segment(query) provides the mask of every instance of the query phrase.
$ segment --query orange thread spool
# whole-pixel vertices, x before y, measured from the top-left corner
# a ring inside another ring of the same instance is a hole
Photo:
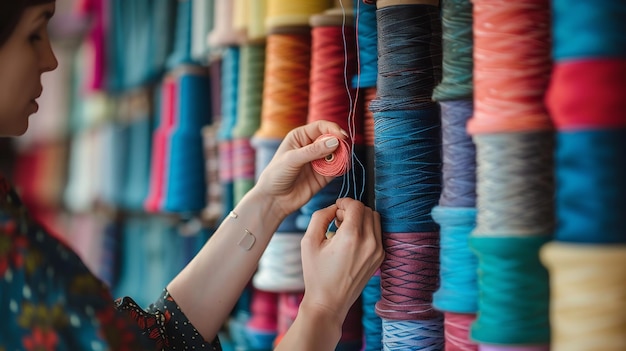
[[[311,39],[309,27],[292,27],[280,29],[274,28],[267,38],[266,53],[266,61],[261,119],[261,124],[255,135],[257,137],[283,139],[289,131],[306,123],[309,101],[309,84],[311,60]]]
[[[468,124],[468,130],[471,134],[552,130],[552,122],[542,101],[549,81],[551,70],[550,9],[549,0],[531,0],[517,1],[495,0],[473,0],[474,26],[474,65],[475,105],[474,115]]]

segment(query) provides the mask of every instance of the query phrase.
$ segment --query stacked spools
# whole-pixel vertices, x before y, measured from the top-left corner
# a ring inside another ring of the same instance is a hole
[[[377,1],[378,63],[377,96],[368,106],[373,113],[375,142],[375,201],[382,220],[383,239],[386,255],[381,267],[381,297],[376,306],[376,312],[382,319],[382,344],[384,350],[437,350],[443,347],[443,315],[432,306],[432,296],[439,284],[439,228],[430,213],[440,197],[440,126],[438,105],[430,98],[440,75],[441,43],[440,22],[438,1]]]
[[[313,14],[323,11],[331,5],[328,1],[312,1],[308,0],[292,1],[267,0],[264,12],[265,16],[262,21],[258,17],[249,22],[250,33],[254,33],[258,36],[264,35],[266,61],[263,79],[262,102],[260,113],[260,123],[252,138],[252,144],[256,153],[256,176],[260,174],[274,155],[283,138],[293,129],[305,124],[309,105],[309,84],[311,65],[311,30],[308,20]],[[290,325],[299,302],[304,288],[300,255],[300,241],[304,232],[296,227],[295,220],[298,215],[298,211],[281,223],[260,260],[258,269],[252,281],[253,289],[252,304],[255,308],[247,325],[248,335],[259,335],[262,330],[273,333],[255,346],[270,350]]]
[[[204,97],[209,95],[209,81],[207,73],[203,67],[195,65],[182,65],[169,72],[163,82],[159,123],[153,135],[153,144],[150,180],[150,190],[143,207],[149,212],[165,212],[194,214],[199,212],[206,206],[206,182],[204,170],[204,150],[201,129],[210,123],[210,105],[206,103]]]
[[[626,307],[626,272],[623,268],[626,261],[626,226],[623,219],[626,208],[626,85],[626,45],[625,32],[626,4],[622,1],[580,1],[573,4],[565,1],[556,0],[552,2],[554,43],[552,53],[555,64],[547,102],[557,130],[556,166],[557,188],[556,204],[558,225],[554,240],[542,249],[541,258],[550,271],[551,291],[552,295],[550,313],[552,328],[552,351],[626,350],[626,319],[623,312]]]
[[[357,54],[355,58],[357,71],[350,81],[351,87],[356,90],[356,102],[361,112],[356,111],[355,117],[361,120],[360,125],[362,129],[362,145],[355,145],[355,149],[358,154],[364,156],[358,161],[352,166],[364,173],[359,179],[363,179],[364,192],[357,194],[363,202],[375,209],[374,162],[374,124],[373,115],[369,108],[370,103],[376,96],[376,85],[378,68],[377,55],[377,37],[376,8],[375,4],[369,4],[359,0],[353,0],[354,30],[356,37]],[[378,270],[368,283],[361,294],[363,339],[363,351],[382,350],[382,321],[375,311],[375,304],[380,298],[380,270]]]
[[[474,113],[467,127],[476,145],[477,157],[477,210],[476,226],[470,238],[470,244],[478,259],[478,316],[471,328],[471,338],[484,350],[548,350],[550,340],[550,330],[548,318],[549,289],[547,272],[539,260],[539,248],[551,238],[554,226],[553,201],[553,138],[552,125],[543,101],[551,70],[550,49],[550,21],[549,0],[504,1],[496,0],[473,0],[474,76]]]
[[[340,197],[362,198],[363,189],[363,168],[359,160],[363,158],[362,148],[363,138],[362,110],[359,105],[357,90],[351,87],[351,81],[357,71],[355,26],[350,4],[346,2],[344,8],[336,7],[319,14],[313,15],[310,19],[312,38],[312,49],[308,123],[324,119],[336,123],[349,133],[349,139],[341,143],[336,151],[324,159],[313,162],[313,169],[321,174],[336,176],[333,180],[302,207],[301,214],[296,223],[302,231],[306,230],[313,213],[332,204]],[[360,301],[351,307],[344,322],[342,336],[337,349],[342,350],[360,350],[362,345],[361,306]]]
[[[442,21],[443,69],[442,80],[435,90],[432,98],[439,103],[441,111],[442,145],[443,164],[442,171],[442,192],[438,206],[433,209],[432,216],[440,226],[440,286],[433,298],[433,303],[436,308],[444,313],[445,346],[447,351],[468,351],[477,349],[477,345],[469,339],[469,329],[477,314],[478,291],[476,279],[476,259],[469,246],[469,237],[475,226],[476,216],[476,172],[475,147],[467,131],[466,125],[473,112],[473,61],[472,8],[470,0],[444,0],[442,4]]]

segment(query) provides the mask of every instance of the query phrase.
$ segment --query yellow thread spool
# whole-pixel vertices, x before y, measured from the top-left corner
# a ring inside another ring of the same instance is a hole
[[[258,41],[265,40],[267,33],[265,25],[265,20],[267,12],[267,4],[268,0],[247,0],[248,4],[248,39],[253,42]]]
[[[594,350],[611,351],[622,351],[626,349],[626,245],[591,245],[550,242],[541,249],[540,257],[550,274],[551,299],[550,314],[552,329],[552,351],[590,351]]]
[[[407,5],[426,5],[439,6],[439,0],[377,0],[376,3],[377,8],[382,8],[390,6]]]
[[[312,15],[320,13],[334,5],[332,0],[268,0],[267,8],[266,27],[269,29],[274,27],[291,26],[297,26],[308,25],[309,19]]]

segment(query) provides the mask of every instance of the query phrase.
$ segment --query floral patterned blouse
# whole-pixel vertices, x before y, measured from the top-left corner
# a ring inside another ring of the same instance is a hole
[[[89,271],[77,255],[67,245],[48,233],[30,217],[16,193],[0,174],[0,351],[28,350],[89,351],[108,350],[222,350],[218,338],[211,343],[205,342],[166,290],[157,301],[146,310],[141,309],[131,298],[113,299],[106,285]]]

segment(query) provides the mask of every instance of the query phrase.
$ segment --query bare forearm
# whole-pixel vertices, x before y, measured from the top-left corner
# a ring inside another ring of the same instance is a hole
[[[275,349],[275,351],[290,351],[294,350],[305,351],[334,351],[341,337],[343,319],[333,311],[325,311],[314,306],[307,306],[304,302],[300,307],[298,314],[294,322],[282,339],[280,343]]]
[[[233,211],[237,217],[228,216],[196,256],[167,287],[170,293],[190,321],[208,342],[214,338],[232,310],[243,290],[256,270],[258,262],[274,232],[284,218],[273,207],[271,200],[251,191],[239,203]]]

